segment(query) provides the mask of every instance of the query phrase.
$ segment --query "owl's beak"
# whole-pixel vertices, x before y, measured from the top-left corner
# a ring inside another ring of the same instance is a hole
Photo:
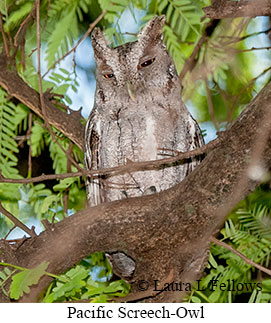
[[[133,102],[135,101],[135,95],[134,97],[133,87],[131,83],[127,82],[127,87],[128,93],[130,97]]]

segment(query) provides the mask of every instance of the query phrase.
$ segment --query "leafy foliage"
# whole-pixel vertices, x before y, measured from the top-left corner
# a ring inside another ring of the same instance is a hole
[[[5,288],[5,285],[12,276],[16,271],[16,270],[11,271],[6,265],[2,271],[0,271],[0,287],[4,295],[8,296],[9,293],[8,292]]]
[[[37,284],[41,277],[45,274],[45,270],[47,269],[48,265],[45,261],[33,269],[26,269],[12,276],[12,283],[10,289],[10,297],[16,300],[20,298],[23,294],[24,293],[29,293],[30,289],[29,290],[29,286],[36,284]]]
[[[55,25],[54,31],[51,35],[48,40],[47,56],[46,58],[50,67],[54,63],[55,59],[60,58],[59,53],[62,55],[68,50],[69,46],[72,46],[73,39],[76,39],[78,36],[77,21],[77,17],[75,13],[76,11],[76,6],[72,3],[60,14],[60,19]]]
[[[7,95],[1,88],[0,90],[0,165],[1,171],[4,176],[18,178],[18,170],[16,169],[18,158],[14,155],[19,152],[17,145],[14,139],[16,135],[16,124],[14,119],[16,107],[14,104],[6,99]]]
[[[4,3],[7,1],[2,1],[1,8],[1,12],[6,14],[6,15],[8,18],[5,25],[5,31],[10,31],[15,28],[19,26],[19,25],[23,20],[30,12],[32,8],[33,4],[34,3],[28,2],[21,2],[21,6],[17,7],[17,10],[15,10],[9,15],[9,17],[6,13],[6,7]]]
[[[110,277],[112,273],[111,269],[103,254],[99,253],[96,253],[87,258],[80,264],[70,270],[63,275],[60,275],[56,281],[52,283],[48,290],[43,302],[53,302],[89,299],[93,302],[104,302],[114,296],[126,296],[129,291],[129,285],[122,280],[110,282],[108,280],[104,281],[103,277]],[[99,269],[99,275],[95,275],[93,268]],[[94,275],[97,279],[92,279]]]
[[[186,300],[190,302],[232,302],[236,301],[259,302],[271,302],[271,297],[270,278],[262,274],[258,273],[254,267],[246,263],[236,254],[220,246],[212,245],[209,263],[206,270],[207,274],[200,282],[200,289],[198,284],[191,294]],[[262,189],[258,189],[249,197],[246,200],[250,207],[244,208],[243,202],[233,211],[229,218],[225,223],[225,227],[221,230],[222,240],[227,242],[249,259],[257,263],[266,267],[270,266],[271,244],[271,215],[270,211],[267,207],[257,203],[253,203],[254,198]]]
[[[27,115],[26,109],[20,105],[16,106],[12,101],[8,100],[6,92],[0,87],[0,170],[3,176],[16,179],[21,178],[17,167],[18,163],[17,153],[19,152],[15,138],[18,132],[23,123],[25,123],[25,118]],[[17,203],[20,198],[20,195],[18,189],[18,185],[0,183],[0,199],[7,202],[10,206],[8,207],[13,207],[9,204]],[[0,219],[3,227],[7,228],[7,224],[6,220]],[[14,205],[13,208],[14,211]]]
[[[114,23],[116,17],[119,18],[120,16],[130,4],[130,1],[128,0],[117,0],[113,2],[109,0],[99,0],[99,3],[102,9],[108,11],[108,12],[105,17],[110,23]]]

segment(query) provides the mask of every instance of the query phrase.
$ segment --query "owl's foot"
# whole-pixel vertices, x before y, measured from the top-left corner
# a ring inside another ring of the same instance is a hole
[[[151,186],[145,190],[143,194],[144,195],[148,195],[153,194],[157,192],[157,190],[155,186]]]

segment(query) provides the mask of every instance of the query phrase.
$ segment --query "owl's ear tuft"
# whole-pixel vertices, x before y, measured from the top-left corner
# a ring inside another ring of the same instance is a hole
[[[156,16],[151,19],[142,29],[138,35],[138,40],[141,41],[148,42],[148,43],[153,41],[154,42],[160,40],[162,40],[163,37],[162,30],[166,20],[165,15],[161,15],[163,16]]]
[[[107,43],[105,38],[100,28],[96,27],[93,31],[91,35],[91,39],[94,52],[95,56],[95,58],[102,59],[108,54],[111,50]]]

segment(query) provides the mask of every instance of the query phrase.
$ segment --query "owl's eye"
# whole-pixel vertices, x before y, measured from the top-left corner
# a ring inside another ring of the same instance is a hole
[[[115,75],[113,74],[104,74],[104,77],[107,78],[111,78]]]
[[[139,64],[138,68],[140,69],[147,66],[151,65],[155,60],[155,56],[154,58],[148,60],[143,62],[144,63]]]

